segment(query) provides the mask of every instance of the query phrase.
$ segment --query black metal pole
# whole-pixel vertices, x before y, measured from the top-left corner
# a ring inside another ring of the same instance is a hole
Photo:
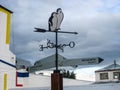
[[[56,62],[55,60],[56,71],[58,71],[58,32],[57,29],[55,33],[56,33],[55,37],[56,35]]]

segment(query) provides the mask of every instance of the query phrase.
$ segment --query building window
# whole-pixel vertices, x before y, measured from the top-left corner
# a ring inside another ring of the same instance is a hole
[[[120,81],[120,72],[113,72],[113,78],[115,79],[119,79]]]
[[[108,73],[100,73],[100,80],[108,79]]]

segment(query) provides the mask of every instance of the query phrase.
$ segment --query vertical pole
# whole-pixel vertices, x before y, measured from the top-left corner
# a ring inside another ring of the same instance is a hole
[[[58,31],[56,30],[55,34],[56,32],[56,62],[55,60],[56,71],[58,71]]]
[[[63,78],[61,73],[60,75],[60,70],[58,70],[58,31],[56,29],[56,33],[55,31],[56,35],[55,34],[56,39],[56,47],[55,45],[56,51],[56,55],[55,60],[56,58],[55,62],[56,70],[55,69],[53,74],[51,74],[51,90],[63,90]]]
[[[7,74],[5,72],[4,77],[4,90],[7,90]]]
[[[52,73],[51,76],[51,90],[63,90],[63,78],[61,73],[60,75],[59,69],[58,71],[54,71],[53,75]]]

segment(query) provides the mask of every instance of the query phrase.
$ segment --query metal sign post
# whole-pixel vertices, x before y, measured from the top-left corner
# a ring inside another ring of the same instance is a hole
[[[55,62],[56,67],[56,71],[58,71],[58,32],[56,30],[56,62],[55,60],[56,64]]]
[[[58,45],[58,33],[62,33],[73,34],[79,34],[76,32],[72,32],[60,31],[60,26],[62,21],[64,17],[63,13],[61,8],[59,8],[56,10],[57,11],[52,13],[50,18],[49,19],[49,30],[38,28],[34,28],[36,29],[35,32],[40,32],[44,33],[47,32],[54,32],[55,34],[55,44],[50,42],[50,40],[48,40],[47,46],[45,47],[42,45],[40,45],[40,51],[42,51],[46,48],[48,49],[49,48],[55,48],[55,55],[56,53],[55,58],[55,64],[56,70],[54,70],[54,72],[51,76],[51,90],[63,90],[63,78],[61,73],[60,75],[60,70],[58,70],[58,49],[61,49],[63,52],[64,47],[68,46],[72,48],[76,45],[75,44],[74,42],[70,42],[69,44],[65,44],[61,45],[63,44]]]

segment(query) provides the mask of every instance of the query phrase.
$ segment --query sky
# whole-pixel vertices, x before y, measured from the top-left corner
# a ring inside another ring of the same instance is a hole
[[[55,41],[55,34],[53,33],[40,33],[34,32],[34,28],[36,27],[41,28],[48,29],[48,20],[51,15],[52,12],[56,11],[57,8],[62,8],[63,14],[64,12],[64,17],[63,21],[61,25],[61,31],[71,31],[69,32],[75,31],[79,33],[80,34],[75,35],[67,34],[59,34],[59,44],[69,43],[70,41],[74,41],[76,45],[74,48],[65,47],[63,53],[60,49],[58,53],[69,59],[74,58],[98,57],[100,57],[104,59],[104,60],[101,65],[107,65],[112,64],[115,59],[118,64],[120,64],[120,24],[120,0],[0,0],[0,4],[5,7],[12,11],[13,11],[11,27],[11,41],[10,48],[13,53],[19,58],[21,58],[32,62],[33,63],[38,60],[51,55],[55,54],[55,49],[45,49],[43,52],[39,51],[39,45],[44,44],[42,45],[46,45],[47,38],[53,42]]]

